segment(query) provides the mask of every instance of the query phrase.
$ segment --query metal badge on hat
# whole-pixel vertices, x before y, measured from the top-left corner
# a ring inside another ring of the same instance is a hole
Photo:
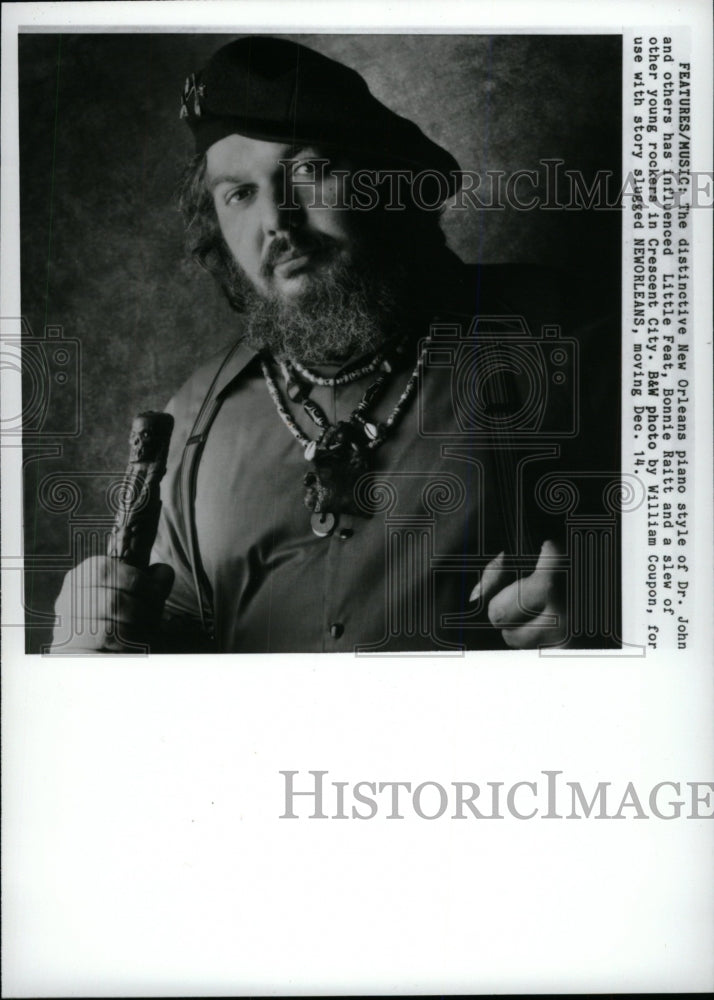
[[[201,117],[202,111],[201,104],[201,100],[205,95],[205,84],[198,84],[196,80],[196,74],[192,73],[185,81],[183,93],[181,98],[180,117],[181,119],[193,117],[197,118]]]

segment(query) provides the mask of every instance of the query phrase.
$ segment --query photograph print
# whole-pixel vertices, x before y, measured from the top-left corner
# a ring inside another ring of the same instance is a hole
[[[621,35],[121,33],[20,33],[19,42],[23,403],[25,627],[27,652],[76,655],[97,653],[421,653],[459,655],[470,650],[617,649],[621,641],[620,323]]]

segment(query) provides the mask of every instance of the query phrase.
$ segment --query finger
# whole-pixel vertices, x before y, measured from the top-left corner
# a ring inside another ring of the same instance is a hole
[[[487,565],[482,572],[480,580],[472,590],[469,600],[473,602],[480,599],[485,602],[502,588],[510,578],[511,574],[503,569],[503,565],[506,553],[502,551],[493,559]]]
[[[158,616],[152,611],[139,607],[136,603],[111,600],[116,595],[110,595],[108,601],[79,601],[64,613],[58,614],[53,635],[53,646],[69,645],[74,648],[99,650],[136,643],[143,643],[151,634]]]
[[[117,634],[132,640],[138,635],[145,635],[155,627],[161,615],[163,600],[154,596],[150,599],[140,598],[122,591],[106,588],[71,589],[71,583],[61,594],[55,606],[56,620],[54,638],[56,644],[62,636],[66,640],[70,634],[77,639],[84,637],[89,645],[96,647],[98,641],[104,636]]]
[[[543,605],[537,608],[529,607],[525,604],[523,593],[524,580],[517,580],[498,592],[489,602],[487,612],[489,620],[494,627],[499,629],[515,627],[533,618],[543,609]]]
[[[138,568],[118,558],[103,556],[95,556],[87,559],[77,565],[72,572],[84,581],[91,581],[91,585],[118,587],[128,590],[136,588],[140,590],[146,583],[146,570]]]
[[[69,586],[76,590],[102,590],[121,592],[140,600],[152,602],[165,600],[173,584],[174,574],[173,570],[169,565],[158,563],[146,569],[137,568],[116,558],[104,557],[93,557],[82,562],[65,577],[64,586]]]
[[[492,624],[497,628],[514,627],[527,622],[543,611],[562,612],[562,572],[557,567],[560,560],[560,551],[553,541],[547,539],[542,545],[535,568],[532,573],[504,588],[493,597],[488,608],[488,617]]]
[[[58,619],[53,632],[53,645],[70,645],[85,648],[105,648],[108,639],[114,639],[122,643],[147,642],[154,633],[154,622],[140,621],[136,619],[128,620],[86,615],[82,617],[76,616]]]
[[[514,628],[502,628],[501,634],[507,646],[514,649],[531,649],[554,646],[563,642],[567,633],[567,625],[564,612],[558,613],[544,612],[526,623]]]
[[[561,609],[562,601],[558,585],[559,581],[555,573],[549,571],[534,573],[511,584],[493,597],[488,606],[488,618],[496,628],[512,627],[527,622],[543,612],[557,613]]]
[[[85,572],[75,572],[67,574],[55,605],[55,613],[59,615],[74,615],[78,617],[86,617],[90,608],[96,617],[112,617],[129,618],[134,615],[139,621],[159,613],[165,599],[165,586],[151,578],[138,589],[131,590],[98,584],[89,578]]]
[[[547,539],[542,544],[533,574],[553,573],[558,567],[562,553],[560,549],[552,539]]]

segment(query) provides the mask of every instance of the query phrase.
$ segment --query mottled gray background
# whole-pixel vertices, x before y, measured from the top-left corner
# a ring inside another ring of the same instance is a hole
[[[182,264],[182,226],[174,205],[175,184],[191,147],[188,131],[177,117],[183,79],[233,36],[180,34],[23,35],[19,37],[22,309],[36,339],[47,324],[63,327],[64,336],[79,341],[81,389],[77,391],[72,377],[58,388],[54,356],[36,345],[49,358],[45,376],[54,393],[41,435],[26,438],[25,523],[28,650],[36,651],[48,639],[51,608],[65,570],[83,553],[75,548],[77,537],[107,518],[107,488],[125,466],[127,429],[137,410],[161,407],[197,364],[232,339],[233,317],[209,279]],[[454,153],[463,170],[537,169],[541,158],[559,158],[589,178],[599,169],[620,170],[621,98],[621,40],[619,36],[291,35],[359,70],[376,95]],[[459,212],[447,213],[444,224],[452,247],[467,261],[530,261],[591,270],[593,276],[619,268],[619,217],[617,212]],[[26,380],[25,406],[30,406],[37,381]],[[55,435],[71,429],[77,410],[79,433],[69,438]]]

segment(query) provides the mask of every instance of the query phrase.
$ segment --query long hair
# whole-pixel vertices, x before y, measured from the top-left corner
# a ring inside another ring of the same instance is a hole
[[[221,233],[212,195],[208,189],[205,178],[207,166],[205,153],[191,158],[185,169],[179,187],[179,208],[184,218],[185,230],[185,252],[198,266],[212,275],[227,298],[232,308],[239,312],[244,310],[245,304],[242,298],[236,291],[233,279],[236,268],[232,255]]]

